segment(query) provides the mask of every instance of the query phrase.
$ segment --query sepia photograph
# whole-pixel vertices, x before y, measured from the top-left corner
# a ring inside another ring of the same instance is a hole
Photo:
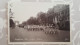
[[[13,43],[14,41],[14,43],[19,42],[17,43],[22,42],[27,42],[25,43],[30,42],[34,42],[32,43],[37,42],[53,42],[51,43],[58,42],[63,42],[67,43],[65,42],[70,42],[70,5],[68,4],[61,4],[47,3],[37,3],[31,2],[33,3],[29,2],[27,3],[12,3],[8,4],[8,14],[9,22],[8,37],[8,41]]]

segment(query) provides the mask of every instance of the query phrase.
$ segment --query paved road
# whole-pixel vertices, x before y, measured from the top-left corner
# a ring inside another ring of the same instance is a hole
[[[61,31],[59,30],[57,34],[45,34],[45,32],[43,31],[29,31],[26,29],[17,27],[14,29],[10,29],[10,41],[13,42],[60,42],[69,41],[69,37],[70,35],[69,31]]]

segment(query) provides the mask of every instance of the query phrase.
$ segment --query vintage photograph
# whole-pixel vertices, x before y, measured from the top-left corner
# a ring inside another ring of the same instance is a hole
[[[8,37],[9,35],[8,40],[10,42],[70,42],[70,5],[68,4],[60,4],[46,3],[18,3],[12,4],[13,3],[9,4],[7,5],[9,5],[8,8],[9,24]]]

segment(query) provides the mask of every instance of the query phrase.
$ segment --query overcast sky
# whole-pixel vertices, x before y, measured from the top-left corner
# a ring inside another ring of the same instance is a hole
[[[12,8],[12,10],[14,13],[14,19],[15,21],[19,21],[21,23],[24,21],[28,20],[31,16],[36,17],[39,11],[40,12],[47,12],[48,9],[53,7],[55,4],[51,3],[41,3],[37,2],[39,3],[29,2],[27,3],[15,3]]]

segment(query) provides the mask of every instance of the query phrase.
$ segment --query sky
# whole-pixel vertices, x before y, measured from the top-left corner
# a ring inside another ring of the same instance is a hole
[[[14,21],[19,21],[21,24],[23,21],[27,21],[30,17],[34,16],[32,17],[36,17],[39,12],[47,12],[49,8],[51,8],[56,4],[50,3],[38,3],[40,2],[36,3],[32,2],[28,2],[26,3],[17,3],[13,4],[12,11],[13,13],[14,11]]]

